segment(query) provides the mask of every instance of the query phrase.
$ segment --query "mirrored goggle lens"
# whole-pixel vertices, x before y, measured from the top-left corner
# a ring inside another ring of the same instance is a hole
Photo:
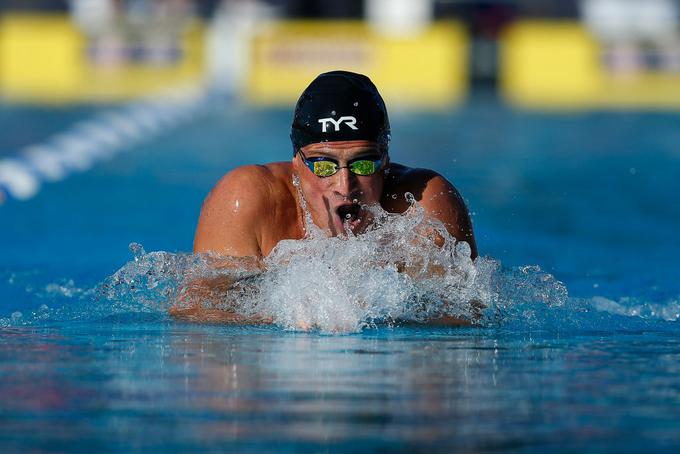
[[[331,161],[322,160],[320,161],[315,161],[313,164],[313,173],[318,176],[324,177],[326,176],[330,176],[337,172],[337,164]]]
[[[329,160],[321,160],[311,163],[311,169],[316,176],[325,177],[334,175],[340,168],[337,163]],[[349,166],[349,170],[355,174],[365,176],[374,174],[377,170],[378,165],[377,161],[364,160],[353,161]]]
[[[354,162],[349,165],[350,170],[354,173],[358,175],[373,175],[376,171],[376,162],[368,160],[360,160]]]

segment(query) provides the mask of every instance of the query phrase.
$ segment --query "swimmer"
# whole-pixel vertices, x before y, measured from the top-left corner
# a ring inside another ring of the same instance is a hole
[[[428,217],[439,220],[456,240],[468,242],[473,260],[478,254],[469,213],[461,196],[452,184],[433,170],[414,168],[391,162],[389,154],[390,126],[385,104],[375,85],[365,75],[344,71],[333,71],[319,75],[302,93],[295,108],[290,136],[293,150],[292,161],[239,167],[226,174],[215,186],[204,201],[194,240],[194,252],[231,257],[251,257],[255,268],[259,260],[267,256],[281,240],[304,238],[306,233],[304,205],[315,226],[331,236],[363,233],[371,224],[372,218],[367,206],[379,204],[388,213],[404,213],[410,205],[405,194],[411,193]],[[191,320],[237,322],[233,315],[179,304],[170,312],[176,317]],[[205,281],[200,284],[192,283],[194,294],[213,294],[211,288],[225,284]],[[441,238],[433,238],[436,243],[444,242]]]

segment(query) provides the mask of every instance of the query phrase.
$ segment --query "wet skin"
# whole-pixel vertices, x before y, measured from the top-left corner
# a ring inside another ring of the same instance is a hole
[[[355,175],[346,168],[342,168],[334,175],[322,178],[313,174],[298,152],[292,161],[240,167],[226,174],[217,184],[204,201],[194,241],[194,253],[211,253],[210,258],[216,267],[234,267],[234,257],[250,258],[238,261],[239,268],[248,267],[255,269],[261,268],[261,259],[269,254],[279,241],[287,239],[302,239],[305,235],[304,214],[298,188],[292,183],[295,175],[299,180],[299,187],[314,224],[330,235],[345,235],[348,229],[355,234],[361,234],[371,222],[370,214],[360,206],[379,204],[386,212],[403,213],[409,206],[404,193],[412,193],[428,217],[440,220],[453,237],[470,245],[473,259],[478,255],[468,211],[458,191],[444,178],[432,170],[411,168],[390,162],[386,154],[381,170],[370,176]],[[170,313],[176,318],[189,321],[215,323],[268,323],[272,321],[260,317],[248,319],[217,308],[233,284],[220,278],[187,283]],[[311,144],[302,149],[307,158],[326,156],[335,160],[343,167],[356,158],[375,158],[380,155],[372,141],[348,141]],[[432,323],[448,325],[469,325],[468,321],[443,316]],[[433,241],[441,246],[443,239],[434,234]],[[206,308],[204,301],[213,301],[213,308]],[[302,321],[299,328],[310,328]]]
[[[370,176],[355,175],[346,168],[342,168],[334,175],[322,178],[312,174],[298,152],[292,161],[240,167],[226,174],[217,184],[204,201],[194,241],[194,253],[210,252],[222,256],[255,257],[260,258],[268,255],[278,242],[285,239],[301,239],[305,236],[304,216],[298,191],[293,182],[293,176],[298,175],[301,190],[314,224],[331,235],[345,234],[345,225],[355,234],[360,234],[371,222],[370,215],[360,207],[379,203],[385,211],[396,213],[404,212],[408,207],[404,194],[410,191],[428,216],[441,220],[453,237],[470,245],[473,258],[478,255],[468,211],[458,191],[444,178],[431,170],[410,168],[390,162],[386,155],[381,170]],[[374,143],[367,141],[313,143],[302,149],[307,158],[324,156],[334,159],[343,167],[350,161],[359,158],[374,158],[379,155]]]

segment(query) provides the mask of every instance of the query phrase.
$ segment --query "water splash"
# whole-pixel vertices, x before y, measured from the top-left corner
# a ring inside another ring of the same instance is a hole
[[[680,306],[677,301],[656,304],[630,299],[615,301],[600,297],[586,299],[570,298],[564,285],[536,265],[504,269],[497,260],[485,256],[471,261],[469,244],[453,239],[441,223],[425,218],[423,209],[410,197],[411,207],[403,214],[387,213],[378,206],[363,207],[371,212],[374,222],[365,234],[330,237],[311,223],[303,240],[282,240],[260,265],[254,259],[145,251],[141,245],[131,244],[132,260],[94,288],[82,289],[69,280],[48,285],[40,292],[41,304],[37,310],[24,314],[16,312],[0,320],[0,326],[38,324],[61,320],[90,320],[119,317],[123,314],[141,314],[168,321],[170,308],[189,304],[236,313],[244,317],[261,317],[289,330],[312,329],[328,333],[356,332],[369,327],[424,322],[446,316],[471,323],[475,326],[522,332],[541,330],[551,331],[647,329],[680,319]],[[206,283],[208,292],[193,292]],[[439,238],[441,246],[435,244],[434,238]]]
[[[392,324],[406,321],[421,322],[444,314],[469,319],[471,315],[469,302],[475,300],[489,300],[489,273],[484,272],[492,262],[481,258],[476,265],[472,261],[468,244],[456,242],[452,237],[440,248],[433,244],[430,231],[424,226],[424,212],[415,205],[403,215],[390,214],[377,207],[364,207],[372,212],[375,222],[367,233],[355,236],[349,230],[346,236],[330,237],[312,229],[303,241],[288,240],[280,242],[264,262],[267,272],[260,276],[257,291],[242,302],[249,307],[249,313],[265,313],[281,326],[290,329],[301,327],[314,327],[327,332],[355,331],[379,324]],[[430,224],[438,232],[445,231],[443,225]]]
[[[638,317],[642,319],[655,320],[655,319],[675,322],[680,320],[680,302],[676,299],[671,299],[661,303],[650,302],[639,299],[641,298],[624,297],[616,301],[600,296],[594,296],[590,301],[595,310],[602,312],[629,317]]]

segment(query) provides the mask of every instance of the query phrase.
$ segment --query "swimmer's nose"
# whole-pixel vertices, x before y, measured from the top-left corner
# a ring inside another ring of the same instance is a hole
[[[355,187],[356,183],[356,179],[355,175],[346,168],[341,168],[333,177],[335,180],[335,188],[338,193],[347,197],[354,192]]]

